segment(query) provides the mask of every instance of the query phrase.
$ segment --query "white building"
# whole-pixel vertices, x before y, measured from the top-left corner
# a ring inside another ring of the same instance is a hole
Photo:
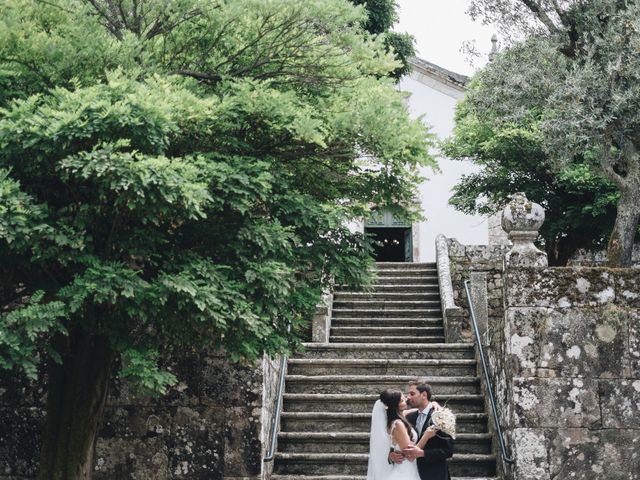
[[[365,230],[374,235],[388,246],[379,251],[380,261],[399,261],[430,262],[435,260],[435,238],[439,233],[454,238],[465,244],[479,245],[488,243],[488,221],[486,217],[466,215],[454,209],[448,202],[452,194],[452,189],[463,174],[473,172],[476,167],[469,162],[451,160],[435,152],[441,172],[434,172],[429,168],[424,169],[423,175],[429,179],[420,186],[420,199],[424,216],[427,220],[411,225],[406,225],[396,221],[388,214],[382,214],[365,222]],[[453,133],[455,106],[463,96],[468,77],[450,71],[416,57],[412,62],[413,72],[399,82],[399,89],[410,93],[408,104],[411,115],[415,118],[422,116],[422,120],[439,139],[445,139]]]

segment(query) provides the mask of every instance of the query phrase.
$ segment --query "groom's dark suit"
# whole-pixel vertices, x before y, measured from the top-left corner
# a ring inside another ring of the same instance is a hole
[[[450,477],[446,460],[453,455],[453,441],[450,436],[439,431],[436,436],[430,439],[424,447],[424,457],[416,459],[419,475],[422,480],[450,480]],[[415,427],[419,412],[415,411],[406,416],[407,421]],[[419,440],[429,425],[432,411],[430,410],[419,435]]]

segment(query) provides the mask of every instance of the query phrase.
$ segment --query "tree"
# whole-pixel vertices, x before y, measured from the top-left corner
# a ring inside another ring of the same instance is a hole
[[[544,0],[473,0],[470,13],[500,24],[515,44],[511,47],[520,51],[521,64],[512,64],[509,70],[497,61],[488,66],[488,70],[496,69],[514,80],[503,79],[494,84],[485,105],[493,101],[492,112],[507,122],[517,121],[527,113],[527,105],[539,98],[543,99],[544,117],[539,128],[544,136],[544,149],[550,161],[560,167],[570,165],[578,155],[602,176],[617,186],[619,193],[616,217],[608,245],[608,263],[613,266],[626,266],[630,264],[634,240],[640,218],[640,160],[637,153],[640,140],[640,115],[634,106],[640,102],[640,60],[634,52],[640,47],[640,4],[634,1],[610,0],[568,1]],[[518,35],[530,38],[525,42],[518,42]]]
[[[522,191],[530,198],[541,203],[546,210],[546,219],[540,231],[541,242],[552,266],[564,266],[578,249],[602,249],[611,232],[618,194],[615,186],[594,174],[587,164],[576,162],[558,172],[552,171],[543,148],[543,139],[539,129],[541,119],[531,111],[528,122],[518,125],[498,123],[485,112],[476,110],[473,106],[475,97],[483,96],[483,72],[479,72],[467,89],[467,98],[457,106],[454,134],[443,145],[443,151],[448,157],[463,160],[470,160],[480,167],[479,171],[463,176],[454,188],[450,203],[463,212],[471,214],[495,214],[504,207],[513,192]]]
[[[402,64],[391,72],[392,77],[398,80],[411,71],[411,67],[408,60],[416,54],[415,49],[414,40],[412,36],[406,33],[402,33],[391,31],[392,26],[397,22],[398,18],[397,10],[398,6],[395,0],[350,0],[356,5],[363,5],[366,10],[367,18],[364,27],[367,31],[374,35],[379,35],[383,38],[387,51],[391,51]]]
[[[400,65],[385,50],[384,42],[363,31],[363,11],[342,0],[296,0],[215,2],[210,0],[146,1],[77,0],[63,3],[6,0],[0,27],[1,84],[14,86],[2,92],[0,116],[0,285],[3,311],[0,317],[0,366],[35,377],[40,360],[48,364],[48,403],[39,479],[91,478],[93,444],[115,364],[122,365],[117,373],[150,393],[163,394],[177,379],[161,365],[172,355],[186,351],[224,348],[232,360],[245,361],[298,348],[297,329],[307,321],[331,278],[344,283],[362,283],[370,262],[368,241],[345,227],[349,220],[366,215],[370,203],[392,204],[412,218],[418,166],[431,163],[426,132],[420,122],[410,120],[402,98],[386,75]]]

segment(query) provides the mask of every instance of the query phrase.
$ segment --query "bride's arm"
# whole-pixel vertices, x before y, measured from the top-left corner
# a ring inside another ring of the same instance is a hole
[[[404,425],[401,421],[397,420],[394,424],[393,432],[392,433],[392,437],[395,443],[399,445],[402,450],[413,444],[406,429]]]

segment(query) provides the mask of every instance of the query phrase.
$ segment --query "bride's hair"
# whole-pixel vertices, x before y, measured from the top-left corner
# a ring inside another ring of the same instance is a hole
[[[392,425],[395,420],[399,420],[404,424],[410,439],[411,437],[411,427],[399,410],[399,406],[402,395],[402,391],[387,389],[380,394],[380,399],[387,407],[387,430],[389,431]]]

